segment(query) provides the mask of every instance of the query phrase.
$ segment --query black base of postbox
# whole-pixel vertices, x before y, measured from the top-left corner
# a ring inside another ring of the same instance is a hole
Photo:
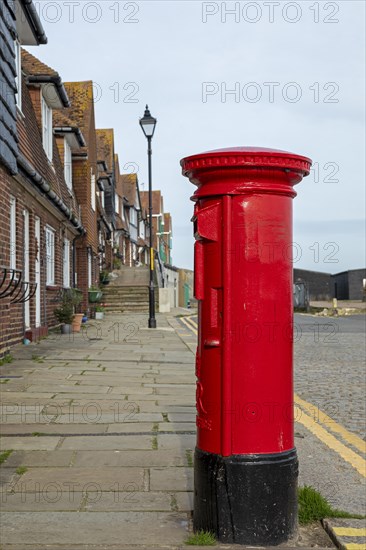
[[[296,535],[297,527],[297,491],[298,463],[296,449],[281,453],[258,455],[235,455],[228,457],[208,453],[196,448],[194,468],[194,531],[204,530],[212,532],[220,542],[233,544],[262,545],[277,545],[287,541]]]

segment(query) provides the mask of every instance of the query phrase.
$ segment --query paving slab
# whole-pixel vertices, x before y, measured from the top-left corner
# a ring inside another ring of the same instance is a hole
[[[63,441],[61,447],[64,450],[88,450],[92,451],[99,450],[137,450],[141,449],[150,450],[152,449],[152,436],[134,435],[127,435],[121,434],[121,436],[96,436],[66,437]]]
[[[50,393],[52,392],[55,394],[65,393],[69,394],[74,393],[87,394],[96,392],[96,386],[78,385],[74,382],[75,383],[65,384],[61,385],[56,383],[53,385],[48,384],[44,386],[39,384],[27,387],[27,393],[37,392],[42,391]],[[109,386],[98,386],[98,394],[109,393]]]
[[[164,512],[175,511],[175,501],[171,494],[162,492],[135,492],[131,486],[132,490],[127,492],[105,492],[96,495],[88,494],[85,506],[85,511],[145,511]]]
[[[84,468],[73,467],[69,468],[54,468],[29,468],[12,487],[12,491],[17,492],[35,492],[35,490],[57,492],[71,494],[75,492],[97,492],[98,494],[104,491],[144,491],[148,489],[148,483],[144,469],[132,467],[128,468],[100,469],[97,472],[94,467]]]
[[[20,424],[22,423],[14,424],[3,424],[1,428],[1,432],[3,436],[12,434],[15,435],[33,434],[35,433],[45,435],[67,435],[76,434],[80,435],[87,434],[99,434],[106,433],[109,424],[98,423],[100,424],[91,423],[78,424],[66,423],[62,424],[53,422],[55,423],[43,424]]]
[[[62,438],[58,437],[41,436],[39,437],[13,437],[5,436],[0,438],[0,450],[2,451],[10,449],[17,450],[54,450],[60,442]]]
[[[186,449],[194,449],[196,444],[196,435],[194,434],[184,435],[186,434],[158,434],[158,447],[160,450],[167,449],[183,450],[184,453]]]
[[[151,512],[112,512],[77,513],[68,512],[50,512],[46,514],[41,512],[3,512],[2,517],[2,539],[8,544],[28,545],[35,544],[39,549],[41,545],[57,545],[62,544],[67,548],[73,548],[77,545],[104,545],[107,537],[109,546],[114,544],[117,548],[128,547],[138,544],[153,545],[166,545],[182,544],[187,537],[189,523],[187,514],[183,513]]]
[[[10,455],[2,466],[4,468],[10,467],[11,468],[17,468],[18,466],[33,467],[65,467],[70,465],[74,455],[74,451],[53,450],[55,451],[28,451],[18,450],[20,451],[15,451]]]
[[[150,473],[150,488],[153,492],[155,490],[172,491],[193,491],[193,468],[164,468],[151,468]]]
[[[36,510],[39,512],[72,511],[76,511],[80,510],[85,499],[85,495],[80,492],[78,493],[68,494],[60,490],[56,491],[49,490],[45,487],[39,488],[34,492],[2,493],[0,497],[0,504],[2,512],[30,512]],[[53,484],[53,489],[56,487]]]
[[[80,468],[84,467],[103,468],[139,467],[146,468],[164,466],[187,466],[187,458],[179,452],[154,450],[144,451],[120,451],[113,450],[109,451],[101,450],[96,451],[92,454],[88,451],[77,451],[73,460],[73,466]]]

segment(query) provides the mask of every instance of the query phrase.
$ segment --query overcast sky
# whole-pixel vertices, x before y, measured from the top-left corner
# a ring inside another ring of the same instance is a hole
[[[179,161],[183,156],[217,148],[246,145],[278,148],[309,156],[315,163],[313,172],[297,188],[298,195],[294,202],[294,241],[296,245],[296,267],[335,273],[340,271],[364,266],[365,163],[364,104],[365,70],[365,1],[312,2],[278,2],[122,1],[44,0],[35,2],[48,37],[48,45],[30,49],[36,56],[59,72],[64,81],[91,80],[95,82],[97,128],[114,128],[121,168],[132,163],[137,166],[140,184],[147,183],[146,142],[138,123],[147,102],[158,123],[153,142],[153,186],[163,190],[165,209],[173,215],[173,262],[177,266],[193,268],[193,243],[191,222],[193,204],[189,200],[195,188],[181,175]]]

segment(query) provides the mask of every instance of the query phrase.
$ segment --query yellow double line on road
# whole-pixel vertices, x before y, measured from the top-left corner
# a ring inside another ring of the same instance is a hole
[[[359,450],[362,454],[366,454],[366,442],[336,422],[317,407],[301,398],[295,393],[294,401],[301,414],[295,414],[296,421],[304,426],[329,448],[334,451],[353,467],[357,470],[360,475],[366,478],[366,460],[358,452]],[[191,317],[182,317],[181,320],[187,328],[197,335],[198,331],[198,325]],[[314,412],[316,412],[316,419],[314,419]],[[346,445],[350,445],[354,448],[352,449]],[[343,442],[338,439],[339,435]]]

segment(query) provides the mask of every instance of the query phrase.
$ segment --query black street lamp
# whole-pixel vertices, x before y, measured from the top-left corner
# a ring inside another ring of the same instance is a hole
[[[149,244],[150,250],[149,273],[149,315],[148,328],[156,328],[155,309],[154,275],[154,255],[153,242],[152,219],[152,154],[151,141],[154,134],[157,120],[153,117],[151,115],[147,104],[143,119],[142,117],[140,120],[140,125],[148,142],[148,167],[149,189],[149,227],[150,231]]]

